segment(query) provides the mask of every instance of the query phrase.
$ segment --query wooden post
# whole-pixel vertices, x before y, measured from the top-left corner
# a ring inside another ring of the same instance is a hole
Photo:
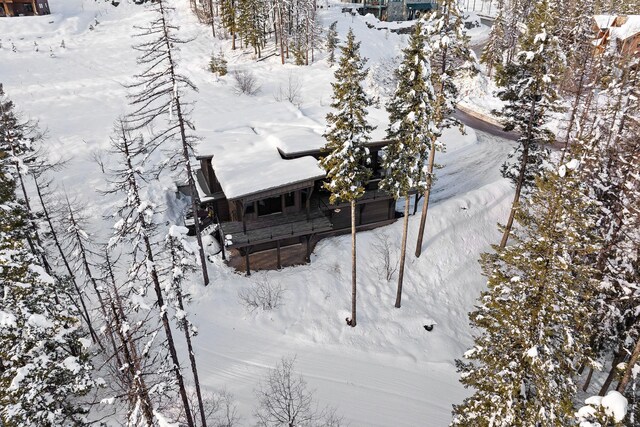
[[[281,262],[281,251],[280,240],[277,240],[276,245],[277,243],[277,248],[276,246],[277,252],[276,250],[277,256],[277,268],[279,271],[282,267]]]
[[[248,245],[245,249],[245,259],[246,275],[249,276],[251,275],[250,268],[250,260],[249,258],[250,248]]]
[[[219,241],[221,245],[221,250],[222,260],[226,260],[226,254],[225,245],[226,239],[223,231],[220,225],[219,221],[218,222],[219,235],[220,237]]]
[[[241,218],[243,225],[243,231],[246,235],[247,228],[246,230],[246,225],[245,212],[246,208],[244,200],[243,199],[241,203],[242,205],[241,214]]]
[[[37,7],[36,1],[34,0],[32,0],[31,5],[32,3],[33,14],[35,15],[39,15],[39,11]]]
[[[311,236],[307,234],[306,239],[306,262],[309,263],[310,261],[310,256],[311,252],[310,247],[310,240]]]
[[[306,207],[306,212],[307,220],[310,219],[310,202],[313,191],[313,187],[309,187],[308,190],[306,204],[305,209]]]

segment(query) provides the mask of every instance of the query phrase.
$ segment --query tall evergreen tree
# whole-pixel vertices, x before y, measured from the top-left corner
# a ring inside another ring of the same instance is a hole
[[[37,128],[37,124],[33,122],[20,120],[13,103],[4,92],[2,84],[0,84],[0,151],[6,152],[14,164],[10,171],[16,178],[21,191],[24,205],[32,232],[27,237],[27,241],[31,250],[40,260],[40,264],[44,267],[47,274],[51,275],[52,271],[42,244],[42,240],[37,225],[37,216],[32,206],[26,186],[26,177],[29,171],[29,165],[34,159],[36,151],[36,140],[41,138]]]
[[[330,203],[349,202],[351,207],[352,239],[352,311],[349,326],[356,327],[356,200],[364,195],[365,185],[371,174],[369,151],[365,144],[370,140],[370,132],[374,129],[367,121],[367,107],[371,104],[362,87],[366,72],[363,68],[366,60],[361,57],[359,51],[360,42],[356,42],[352,29],[350,30],[345,45],[341,47],[341,56],[338,68],[334,74],[335,81],[333,84],[332,111],[327,116],[327,127],[324,136],[328,143],[323,150],[328,154],[319,161],[327,174],[328,181],[324,186],[331,194]]]
[[[338,46],[339,39],[338,38],[338,34],[336,29],[337,25],[337,21],[334,21],[329,27],[326,38],[326,49],[328,53],[328,57],[327,60],[330,67],[332,67],[335,63],[335,51]]]
[[[220,13],[223,27],[230,33],[232,40],[232,50],[236,50],[236,40],[238,28],[237,19],[238,21],[238,13],[237,0],[221,0],[220,5]]]
[[[254,51],[258,58],[260,58],[264,39],[264,34],[265,18],[263,8],[264,2],[260,0],[241,0],[238,5],[237,28],[238,32],[242,35],[245,44],[254,48]]]
[[[499,0],[498,5],[498,12],[496,16],[490,33],[489,38],[482,51],[481,60],[486,66],[489,77],[491,77],[493,71],[501,66],[505,51],[505,33],[504,0]]]
[[[69,297],[69,289],[46,273],[32,253],[24,248],[26,237],[32,232],[26,210],[15,198],[15,181],[8,172],[6,154],[0,151],[0,283],[2,296],[0,306],[0,424],[11,426],[77,426],[86,425],[85,416],[88,410],[77,399],[89,392],[95,383],[91,376],[92,369],[87,351],[83,344],[86,335],[80,324],[80,317]]]
[[[548,0],[540,0],[534,12],[530,14],[526,34],[523,38],[519,53],[514,61],[504,66],[496,76],[498,84],[501,88],[497,94],[506,104],[500,113],[506,131],[515,130],[520,134],[516,150],[510,155],[510,159],[516,158],[515,164],[509,160],[502,167],[503,176],[515,182],[515,193],[510,214],[506,224],[500,246],[505,248],[511,231],[516,211],[518,210],[522,191],[533,184],[535,178],[539,173],[548,152],[543,146],[554,141],[556,135],[544,127],[549,113],[562,109],[556,87],[563,63],[563,54],[559,51],[557,37],[547,32],[547,23],[550,19]]]
[[[444,0],[439,6],[438,10],[429,16],[425,24],[426,39],[429,46],[431,67],[434,71],[432,75],[435,97],[433,116],[434,127],[430,145],[427,170],[427,184],[423,196],[424,200],[417,240],[415,255],[419,257],[422,251],[422,245],[428,212],[430,193],[434,177],[435,156],[436,152],[445,148],[444,143],[439,140],[443,130],[454,125],[463,126],[451,116],[455,110],[458,99],[458,89],[454,81],[457,76],[477,71],[474,57],[468,46],[468,39],[464,33],[464,24],[457,0]]]
[[[385,174],[380,183],[380,188],[393,195],[396,200],[402,197],[405,201],[403,229],[397,291],[395,307],[401,307],[402,286],[404,274],[410,199],[409,191],[424,191],[428,184],[427,154],[433,135],[434,128],[432,118],[435,96],[431,81],[431,69],[421,21],[415,25],[408,47],[404,51],[404,59],[395,74],[398,82],[395,92],[387,108],[390,120],[387,130],[387,139],[392,142],[385,148],[382,166]]]
[[[484,276],[488,277],[488,290],[482,293],[477,310],[470,314],[471,325],[479,329],[473,347],[464,355],[470,362],[458,362],[462,384],[475,389],[473,395],[454,408],[453,426],[504,426],[565,426],[574,424],[573,400],[576,394],[574,379],[581,364],[590,360],[589,339],[591,328],[590,317],[594,310],[594,297],[597,287],[590,258],[599,248],[592,214],[593,204],[584,194],[581,184],[582,179],[578,160],[572,160],[537,180],[536,189],[516,216],[522,230],[514,233],[514,243],[506,248],[495,247],[497,254],[484,254],[482,258]]]

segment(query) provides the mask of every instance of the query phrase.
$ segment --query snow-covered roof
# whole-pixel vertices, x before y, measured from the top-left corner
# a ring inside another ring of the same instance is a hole
[[[610,36],[620,40],[624,40],[637,34],[640,33],[640,15],[627,15],[623,16],[609,15],[595,15],[594,20],[600,29],[610,29]],[[617,26],[612,26],[617,18],[618,19]],[[623,22],[621,26],[619,22]]]
[[[604,29],[609,28],[611,24],[612,24],[616,17],[615,15],[595,15],[594,18],[596,24],[600,29]]]
[[[278,125],[266,123],[250,127],[243,127],[209,134],[206,140],[197,146],[195,154],[199,157],[212,157],[212,165],[218,180],[227,198],[234,199],[284,186],[324,177],[325,173],[315,158],[308,156],[292,159],[283,159],[278,149],[289,153],[306,152],[320,149],[326,142],[313,127]]]

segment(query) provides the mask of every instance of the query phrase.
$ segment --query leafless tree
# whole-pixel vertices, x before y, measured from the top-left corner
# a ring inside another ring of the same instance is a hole
[[[191,106],[185,99],[186,92],[197,92],[196,86],[185,76],[177,72],[177,56],[180,46],[187,42],[176,35],[178,28],[170,23],[169,14],[173,9],[167,5],[167,0],[156,0],[151,7],[155,13],[155,17],[146,27],[138,27],[139,31],[138,37],[143,40],[133,48],[140,52],[138,63],[144,70],[136,76],[136,82],[128,87],[135,92],[131,96],[131,104],[135,109],[128,118],[128,127],[133,130],[146,130],[149,126],[154,126],[151,139],[145,142],[147,156],[162,146],[168,159],[160,165],[170,165],[172,170],[179,170],[183,175],[190,190],[195,228],[204,284],[208,285],[209,279],[201,232],[201,227],[198,217],[198,206],[196,186],[191,161],[194,145],[199,139],[192,133],[195,128],[190,119]],[[179,142],[181,149],[177,150],[171,148],[172,142]]]
[[[371,245],[373,250],[377,256],[374,260],[374,269],[383,277],[385,277],[386,281],[390,281],[398,270],[399,264],[399,259],[392,250],[391,243],[391,239],[389,235],[385,233],[381,233],[376,236],[375,240]]]
[[[281,83],[277,94],[274,94],[274,99],[279,102],[281,102],[285,100],[289,102],[299,108],[302,102],[301,94],[302,84],[299,79],[299,78],[290,73],[287,80],[285,88]]]
[[[142,185],[146,180],[140,165],[133,163],[146,154],[139,138],[135,139],[130,136],[124,121],[117,121],[114,135],[111,140],[112,153],[120,158],[119,166],[110,172],[110,188],[105,193],[124,195],[123,200],[117,207],[118,220],[115,226],[115,235],[111,243],[126,241],[131,247],[131,265],[128,277],[134,277],[145,286],[150,285],[153,289],[171,359],[173,372],[184,408],[187,425],[193,427],[194,423],[190,409],[183,375],[169,319],[158,266],[159,259],[157,239],[157,225],[154,221],[154,209],[149,201],[143,200]],[[201,412],[202,425],[206,427],[206,420]]]
[[[258,402],[258,406],[254,413],[258,420],[258,425],[262,427],[275,427],[286,426],[291,427],[314,426],[326,426],[339,427],[342,421],[333,408],[326,407],[320,410],[313,400],[313,391],[308,389],[307,384],[303,377],[295,374],[294,369],[295,362],[295,358],[282,358],[275,368],[271,369],[267,375],[260,383],[259,387],[255,392]]]

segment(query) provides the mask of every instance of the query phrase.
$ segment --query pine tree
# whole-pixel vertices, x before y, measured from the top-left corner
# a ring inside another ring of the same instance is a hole
[[[640,142],[637,137],[640,127],[639,103],[640,83],[634,61],[614,54],[609,58],[612,62],[608,68],[601,64],[606,70],[605,77],[599,83],[604,83],[603,87],[596,86],[593,92],[598,94],[588,110],[580,113],[590,118],[582,128],[586,167],[589,173],[584,180],[591,190],[591,196],[598,205],[596,213],[599,234],[604,243],[594,260],[597,278],[601,284],[598,313],[594,317],[593,322],[596,328],[590,344],[604,359],[611,362],[611,368],[599,392],[604,396],[616,377],[618,365],[635,352],[640,333],[637,311],[640,294],[637,290],[640,282],[640,178],[637,174],[640,164]],[[617,390],[631,393],[630,401],[635,401],[634,392],[626,389],[629,383],[629,376],[626,370]],[[589,387],[592,371],[584,383],[584,390]],[[627,365],[627,369],[634,369],[633,363]]]
[[[445,149],[443,142],[439,140],[443,129],[456,125],[462,127],[461,123],[452,117],[456,107],[459,90],[454,81],[457,76],[477,72],[475,61],[468,47],[468,39],[464,33],[464,25],[461,12],[456,0],[445,0],[440,5],[437,11],[430,15],[425,24],[426,39],[430,49],[430,61],[433,71],[432,75],[435,97],[433,116],[434,127],[430,145],[427,170],[427,185],[423,196],[424,200],[417,240],[415,255],[419,257],[422,251],[422,245],[428,212],[430,193],[434,178],[435,153]]]
[[[454,408],[453,426],[565,426],[574,424],[573,399],[576,393],[574,379],[581,364],[590,361],[589,338],[597,284],[593,277],[594,271],[590,259],[597,250],[599,244],[592,215],[593,203],[584,195],[579,161],[573,159],[537,180],[537,188],[516,216],[522,230],[514,233],[514,243],[506,248],[495,247],[497,254],[483,254],[482,261],[484,275],[488,277],[488,290],[482,293],[477,310],[470,314],[471,324],[480,330],[474,340],[474,346],[464,355],[470,362],[458,362],[462,384],[475,389],[473,395]]]
[[[87,409],[78,399],[89,392],[96,383],[91,377],[92,369],[85,346],[85,333],[81,327],[79,315],[68,296],[69,292],[64,283],[57,281],[46,273],[32,253],[24,248],[23,242],[31,232],[28,216],[23,206],[17,202],[15,195],[15,182],[8,172],[6,154],[0,152],[0,284],[2,288],[2,303],[0,307],[0,424],[10,426],[17,425],[57,426],[61,425],[78,426],[85,425]]]
[[[236,50],[236,38],[238,29],[237,20],[237,4],[236,0],[221,0],[220,6],[220,12],[221,16],[222,24],[227,31],[231,34],[232,42],[232,50]]]
[[[417,22],[404,54],[403,61],[395,74],[398,82],[394,95],[387,107],[391,123],[387,129],[387,139],[392,142],[385,148],[383,155],[382,169],[386,171],[379,188],[393,195],[395,199],[405,198],[404,218],[397,293],[395,307],[400,308],[405,260],[410,199],[409,191],[424,191],[427,186],[427,155],[433,135],[432,113],[435,96],[431,81],[431,70],[421,22]]]
[[[374,128],[366,121],[367,107],[371,104],[361,85],[367,73],[363,69],[366,60],[361,57],[359,51],[360,42],[356,42],[352,29],[350,30],[345,44],[341,49],[341,56],[338,68],[334,74],[332,111],[327,116],[327,127],[324,136],[328,143],[323,150],[328,153],[320,162],[327,174],[328,181],[324,187],[331,193],[330,202],[335,205],[338,201],[351,203],[352,241],[352,311],[350,322],[351,327],[356,327],[356,200],[364,195],[365,185],[371,174],[369,151],[365,144],[370,140],[370,133]]]
[[[27,191],[25,180],[29,170],[29,163],[33,162],[37,151],[36,142],[42,137],[38,131],[37,124],[33,122],[20,120],[13,103],[6,95],[0,83],[0,151],[7,153],[13,163],[13,168],[9,169],[16,178],[21,191],[24,204],[32,231],[27,237],[27,241],[33,254],[38,257],[47,274],[51,275],[52,271],[42,244],[42,240],[37,225],[37,216],[31,204],[30,197]]]
[[[338,38],[338,34],[336,29],[337,25],[337,21],[334,21],[329,27],[326,38],[326,49],[328,53],[328,58],[327,60],[330,67],[332,67],[335,63],[335,50],[338,46],[339,39]]]
[[[494,20],[493,26],[492,26],[489,38],[482,51],[481,60],[487,67],[487,73],[490,78],[492,76],[492,72],[502,64],[502,62],[505,50],[505,33],[504,0],[500,0],[498,3],[498,12]]]
[[[265,25],[265,18],[263,14],[263,2],[260,0],[243,0],[238,3],[237,30],[242,35],[245,44],[254,48],[254,52],[260,59],[264,38],[263,30]]]
[[[555,135],[549,130],[544,128],[549,113],[562,109],[556,87],[558,78],[562,70],[563,56],[559,51],[557,37],[547,33],[546,23],[549,19],[549,6],[547,0],[543,0],[538,3],[534,12],[530,14],[526,35],[522,40],[521,49],[514,61],[505,65],[496,76],[498,84],[501,88],[497,96],[507,104],[499,114],[503,117],[504,129],[508,131],[515,130],[520,134],[516,150],[510,155],[510,159],[516,158],[515,166],[509,159],[503,166],[502,171],[504,177],[512,180],[515,184],[515,193],[510,214],[506,224],[500,246],[505,248],[511,231],[516,211],[518,210],[522,191],[531,186],[548,154],[543,145],[553,142]]]

